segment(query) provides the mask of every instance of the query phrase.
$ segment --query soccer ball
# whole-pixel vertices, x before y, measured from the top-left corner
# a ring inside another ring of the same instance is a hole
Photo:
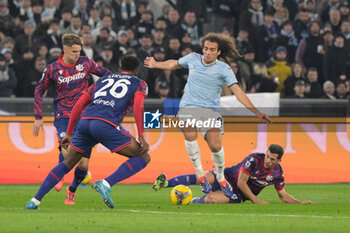
[[[91,173],[88,171],[84,179],[81,183],[82,184],[89,184],[90,180],[91,182],[92,177]]]
[[[170,196],[171,200],[174,205],[189,205],[192,199],[192,192],[190,188],[184,185],[178,185],[171,189]]]

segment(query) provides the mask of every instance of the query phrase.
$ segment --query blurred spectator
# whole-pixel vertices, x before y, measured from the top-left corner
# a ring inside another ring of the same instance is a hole
[[[48,61],[48,64],[50,64],[58,59],[59,59],[60,55],[61,57],[62,49],[59,47],[53,46],[49,51],[49,57],[50,57]]]
[[[168,18],[169,22],[167,29],[167,33],[171,35],[173,35],[173,31],[180,26],[180,16],[178,12],[179,11],[172,9],[174,10],[170,10],[168,14]]]
[[[278,27],[278,31],[280,31],[285,21],[289,20],[289,12],[287,8],[285,7],[281,7],[277,9],[275,14],[274,17],[274,23],[275,21]]]
[[[256,40],[255,41],[256,57],[256,61],[261,63],[265,63],[272,55],[272,48],[274,39],[277,37],[277,27],[275,23],[273,22],[274,16],[273,11],[269,10],[267,10],[264,15],[264,24],[258,27],[257,29],[256,38],[260,38]]]
[[[13,97],[14,95],[14,88],[16,87],[17,83],[17,78],[15,73],[12,69],[7,66],[5,56],[2,54],[0,54],[0,97]]]
[[[168,2],[165,0],[163,0],[163,2],[158,0],[150,0],[149,5],[152,10],[153,14],[154,14],[154,18],[158,20],[158,19],[165,20],[168,25],[169,19],[168,21],[168,16],[169,12],[172,8],[171,6],[164,2]],[[161,4],[158,4],[162,6],[161,13],[159,14],[152,9],[154,9],[153,7],[155,4],[156,6],[158,2],[159,3]]]
[[[325,52],[323,39],[320,33],[320,23],[317,21],[312,21],[309,26],[310,36],[300,41],[296,52],[295,61],[300,62],[304,65],[307,69],[311,67],[315,67],[320,75],[319,78],[319,83],[323,83],[324,78],[323,77],[323,57]]]
[[[319,17],[317,16],[319,15],[317,11],[317,7],[315,3],[315,0],[304,0],[304,7],[308,10],[310,18],[311,21],[316,20],[318,20]]]
[[[295,62],[294,62],[291,67],[291,71],[292,73],[284,82],[284,88],[283,92],[285,97],[286,97],[290,96],[294,94],[294,88],[296,81],[300,80],[304,80],[305,82],[305,76],[304,78],[305,73],[305,69],[301,63]]]
[[[190,0],[192,1],[184,0],[177,0],[177,3],[176,8],[182,17],[185,17],[186,13],[189,12],[193,12],[199,22],[204,23],[206,18],[206,13],[207,1],[205,0]]]
[[[101,22],[100,15],[98,8],[94,7],[92,7],[91,9],[90,7],[89,13],[89,17],[87,21],[87,22],[90,26],[92,31],[93,30],[97,27],[97,24],[98,26]]]
[[[341,74],[345,64],[348,52],[350,52],[345,49],[345,39],[343,35],[339,33],[335,36],[334,40],[333,45],[326,53],[324,57],[324,64],[323,68],[324,74],[325,79],[331,81],[336,84],[339,80],[338,79]]]
[[[240,15],[239,20],[239,28],[245,28],[248,30],[249,34],[249,39],[250,41],[254,41],[257,28],[259,26],[264,24],[264,20],[263,9],[261,2],[261,0],[251,0],[248,9],[244,10]]]
[[[113,46],[114,44],[114,38],[111,36],[109,28],[102,28],[100,31],[100,33],[96,40],[96,42],[95,49],[97,53],[100,53],[103,49],[103,47],[105,44],[109,44],[109,46]]]
[[[323,84],[323,91],[324,93],[323,96],[320,98],[327,99],[335,100],[337,98],[334,95],[335,91],[335,87],[333,82],[328,80]]]
[[[322,22],[324,22],[328,21],[331,10],[335,9],[339,9],[340,5],[340,1],[338,0],[328,0],[328,4],[324,7],[321,9],[320,10],[320,15]]]
[[[274,43],[273,48],[277,48],[279,46],[284,46],[287,50],[288,58],[288,62],[293,62],[298,44],[298,42],[293,29],[293,25],[291,20],[288,20],[284,22],[279,34]]]
[[[271,92],[274,92],[278,86],[279,83],[272,80],[268,78],[268,71],[266,65],[261,63],[256,63],[258,64],[255,64],[253,69],[254,69],[253,73],[250,77],[251,81],[251,85],[249,91],[251,93]]]
[[[20,7],[19,8],[19,16],[26,19],[34,20],[33,10],[32,9],[31,4],[32,4],[31,0],[22,0],[21,3]]]
[[[244,54],[246,50],[246,49],[250,47],[254,47],[253,42],[252,44],[249,40],[249,31],[247,29],[241,28],[240,27],[237,38],[235,39],[236,47],[240,49]]]
[[[167,31],[168,20],[164,18],[158,18],[156,21],[155,28],[158,29],[162,29],[164,32]]]
[[[6,64],[8,66],[12,68],[13,63],[14,65],[14,60],[12,56],[12,50],[9,48],[4,48],[1,50],[1,54],[5,56]]]
[[[346,83],[342,81],[343,82],[339,82],[336,86],[336,95],[335,95],[337,99],[345,99],[347,98],[347,94]]]
[[[300,99],[305,98],[305,82],[303,80],[300,80],[296,81],[296,82],[294,86],[294,94],[290,96],[287,96],[287,98],[291,98]]]
[[[117,63],[121,58],[123,56],[127,53],[127,50],[129,46],[128,39],[128,32],[122,29],[123,30],[119,30],[117,40],[114,44],[113,49],[113,61]]]
[[[149,56],[151,56],[151,54],[153,50],[153,43],[151,35],[147,34],[144,34],[141,39],[140,42],[141,46],[137,51],[137,56],[141,63],[143,64],[144,59]]]
[[[94,43],[96,43],[97,38],[100,34],[100,30],[103,28],[107,28],[109,29],[109,33],[111,37],[112,37],[114,41],[116,37],[117,39],[117,34],[113,29],[113,21],[111,17],[112,16],[106,15],[102,18],[101,24],[100,24],[91,32],[92,34]]]
[[[37,56],[40,57],[44,57],[46,59],[46,63],[49,59],[49,50],[46,44],[40,44],[40,45],[37,51]]]
[[[143,12],[142,12],[140,21],[136,23],[133,27],[137,35],[137,38],[141,38],[144,34],[152,34],[154,30],[154,28],[152,12],[151,12],[147,10]]]
[[[33,50],[34,51],[36,51],[40,43],[40,39],[39,37],[34,35],[35,28],[36,26],[34,21],[28,20],[27,20],[24,25],[24,34],[23,34],[17,38],[16,37],[16,42],[14,50],[15,57],[14,55],[14,59],[24,53],[24,49],[29,48]]]
[[[88,20],[89,16],[87,10],[87,0],[75,0],[75,6],[72,12],[73,15],[78,15],[80,18],[82,22],[84,22]]]
[[[239,61],[239,65],[241,72],[242,77],[249,88],[250,85],[250,76],[253,72],[253,68],[255,64],[254,62],[255,58],[255,54],[254,49],[253,47],[248,47],[243,55],[243,59],[242,57]]]
[[[347,1],[343,1],[343,4],[342,2],[339,9],[341,16],[341,21],[343,22],[345,20],[350,20],[350,12],[349,3]]]
[[[319,98],[323,95],[322,90],[322,85],[319,83],[318,78],[318,72],[316,68],[312,67],[310,67],[307,72],[306,86],[305,91],[307,98]]]
[[[236,60],[232,60],[229,65],[230,65],[230,67],[234,73],[238,82],[239,87],[245,92],[248,89],[247,84],[245,80],[250,79],[248,78],[243,78],[241,72],[239,64],[240,63]]]
[[[82,35],[83,43],[83,44],[81,52],[81,56],[86,56],[90,58],[90,59],[94,59],[96,55],[97,55],[92,43],[93,43],[92,37],[91,33],[85,33]]]
[[[131,17],[128,19],[126,24],[126,28],[133,28],[135,24],[136,24],[140,21],[142,13],[147,10],[148,3],[144,1],[139,1],[137,4],[137,11],[135,16]]]
[[[61,34],[59,30],[59,25],[57,20],[52,20],[49,25],[49,27],[47,31],[47,35],[43,37],[42,41],[46,44],[49,49],[53,47],[54,46],[58,47],[62,47]]]
[[[132,17],[135,17],[136,15],[137,10],[136,9],[136,4],[134,0],[122,0],[118,3],[116,0],[117,5],[116,12],[115,10],[117,22],[121,25],[125,25],[128,20]]]
[[[40,0],[32,0],[32,4],[33,18],[36,24],[39,25],[42,23],[41,16],[42,13],[44,8],[43,7],[42,2],[41,4]]]
[[[55,2],[52,0],[44,0],[44,9],[41,15],[41,18],[42,22],[47,22],[53,19],[59,15],[60,13],[56,5],[55,7]]]
[[[61,20],[59,22],[59,30],[62,31],[63,31],[70,26],[72,18],[72,13],[70,9],[64,8],[66,9],[63,9],[61,13],[61,18],[60,16]]]
[[[294,21],[293,28],[295,32],[295,35],[298,41],[300,41],[300,40],[308,37],[309,36],[308,25],[310,21],[310,19],[309,12],[304,8],[302,8],[297,15],[297,17]]]
[[[0,31],[3,31],[5,35],[12,36],[13,36],[13,32],[12,30],[14,26],[13,20],[13,16],[11,15],[9,10],[7,6],[7,2],[3,0],[1,1],[0,2]]]
[[[81,35],[80,34],[82,23],[82,21],[79,15],[74,15],[71,20],[71,22],[70,26],[63,30],[62,33],[63,34],[68,33],[72,33],[77,35]]]
[[[335,34],[339,32],[340,30],[341,22],[341,18],[340,11],[337,9],[332,9],[329,14],[329,21],[325,22],[328,23],[331,25],[333,34]]]
[[[12,50],[13,52],[15,44],[15,40],[11,37],[5,37],[2,43],[1,45],[0,43],[0,47],[3,48],[8,48]]]
[[[167,80],[161,79],[157,81],[155,87],[155,92],[156,98],[163,100],[169,97],[170,91],[170,86]]]
[[[323,32],[322,36],[324,43],[324,48],[326,54],[327,52],[327,51],[333,47],[334,34],[333,36],[332,31],[331,31],[328,30]]]
[[[238,61],[234,60],[231,60],[229,66],[230,64],[230,67],[234,73],[238,82],[239,87],[245,92],[247,91],[247,87],[245,82],[246,81],[241,78],[241,74],[240,73]],[[233,95],[233,94],[229,87],[225,84],[223,87],[221,96],[226,96]]]
[[[277,86],[276,92],[280,92],[282,97],[284,97],[283,88],[284,90],[284,82],[291,73],[291,68],[289,64],[287,62],[287,50],[284,46],[280,46],[276,48],[274,55],[266,64],[271,79],[276,83],[278,83],[278,88]]]
[[[156,91],[156,84],[157,80],[166,80],[167,78],[167,71],[159,69],[149,69],[148,71],[147,84],[149,88],[149,96],[152,98],[157,98],[158,96],[157,92]],[[154,59],[157,61],[165,61],[165,49],[162,47],[157,47],[153,52]]]
[[[36,87],[38,83],[47,64],[46,59],[45,57],[40,57],[40,56],[35,59],[35,62],[34,69],[31,69],[25,72],[27,73],[20,76],[18,76],[18,84],[16,90],[16,96],[21,97],[33,97],[34,95],[35,87]]]
[[[168,48],[166,52],[166,55],[165,60],[173,59],[177,60],[181,57],[181,52],[180,47],[181,49],[181,44],[178,38],[174,37],[173,37],[169,39],[168,46],[167,46]]]
[[[82,35],[86,33],[91,33],[91,26],[89,24],[85,23],[83,23],[81,27],[80,35]]]
[[[157,28],[156,28],[153,33],[153,39],[154,47],[164,47],[165,45],[165,30]]]
[[[344,20],[341,25],[341,31],[340,33],[344,36],[345,40],[345,48],[349,53],[350,51],[350,20]]]
[[[103,60],[104,67],[108,69],[112,72],[117,72],[117,70],[118,64],[112,60],[113,58],[113,45],[110,43],[105,43],[104,45],[103,43],[102,51],[98,54],[100,54],[100,56]]]
[[[211,24],[211,29],[215,32],[219,32],[222,28],[226,27],[231,35],[233,35],[234,31],[234,22],[237,23],[238,21],[238,4],[237,0],[213,0],[212,3],[212,15],[213,13]]]
[[[198,22],[194,11],[187,11],[185,14],[184,18],[180,25],[172,32],[172,36],[176,36],[180,41],[184,34],[189,34],[191,38],[191,42],[193,46],[199,43],[199,39],[202,35],[202,25]]]
[[[136,37],[134,30],[130,28],[127,29],[128,37],[128,42],[130,47],[134,49],[137,49],[139,46],[139,42],[137,38]]]

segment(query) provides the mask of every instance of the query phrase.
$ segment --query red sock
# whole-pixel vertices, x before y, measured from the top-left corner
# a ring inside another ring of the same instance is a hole
[[[204,183],[205,183],[205,176],[201,176],[203,177],[198,177],[199,182]]]
[[[220,185],[224,187],[226,186],[226,180],[224,179],[223,181],[219,182]]]

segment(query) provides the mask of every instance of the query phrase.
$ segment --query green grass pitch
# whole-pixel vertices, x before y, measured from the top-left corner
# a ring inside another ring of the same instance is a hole
[[[157,192],[153,191],[150,184],[120,184],[112,187],[112,197],[116,205],[116,209],[110,209],[105,205],[97,192],[88,187],[78,188],[75,206],[67,206],[63,204],[65,197],[65,185],[61,192],[51,191],[43,200],[38,211],[34,210],[25,210],[25,205],[36,192],[40,185],[0,185],[0,232],[95,232],[99,233],[110,232],[128,232],[132,233],[145,232],[167,233],[180,232],[187,233],[198,232],[202,233],[223,232],[235,233],[240,232],[255,232],[259,233],[268,232],[318,233],[325,232],[350,232],[350,184],[286,184],[286,191],[300,200],[311,200],[318,203],[314,205],[299,205],[285,204],[280,201],[273,187],[266,188],[258,197],[262,200],[268,201],[270,205],[255,205],[249,202],[242,204],[216,204],[177,206],[172,205],[169,197],[170,189],[163,189]],[[194,196],[202,195],[199,186],[191,186]]]

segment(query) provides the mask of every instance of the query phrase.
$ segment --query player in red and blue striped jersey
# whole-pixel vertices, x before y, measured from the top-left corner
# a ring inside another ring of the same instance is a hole
[[[65,34],[62,38],[63,49],[64,53],[58,60],[46,67],[35,91],[35,101],[34,106],[35,120],[33,130],[33,136],[38,136],[40,128],[43,129],[42,110],[43,95],[50,85],[53,85],[55,90],[54,99],[54,112],[55,116],[54,125],[56,127],[59,144],[65,135],[72,109],[84,91],[88,88],[91,73],[101,77],[111,73],[109,70],[99,65],[88,57],[80,56],[80,53],[83,43],[82,39],[78,36],[74,34]],[[75,176],[72,184],[67,189],[67,199],[64,204],[74,204],[74,192],[78,186],[85,177],[88,167],[88,159],[83,158],[75,170]],[[60,147],[59,162],[62,162],[67,151]],[[55,187],[56,191],[60,191],[63,184],[63,179]],[[87,152],[87,157],[92,152]]]
[[[267,204],[267,202],[258,199],[257,195],[266,187],[273,184],[282,202],[288,203],[311,204],[311,201],[299,201],[286,192],[284,188],[284,177],[282,168],[280,164],[284,151],[282,147],[275,144],[271,144],[266,153],[254,153],[247,156],[243,161],[236,165],[231,167],[225,168],[224,172],[225,178],[231,185],[234,192],[234,195],[230,198],[224,195],[216,178],[216,171],[207,172],[206,175],[208,181],[212,186],[212,192],[199,198],[193,199],[191,203],[240,203],[249,200],[256,204]],[[196,175],[184,175],[172,178],[166,181],[166,176],[160,173],[153,187],[156,191],[164,187],[174,187],[179,184],[190,185],[198,183]]]
[[[129,56],[122,58],[121,65],[122,73],[110,74],[101,78],[85,92],[73,108],[66,135],[62,142],[62,146],[67,148],[70,143],[67,156],[65,157],[64,161],[51,170],[33,199],[28,202],[26,208],[29,209],[37,209],[44,195],[52,189],[57,182],[77,164],[80,159],[98,143],[102,144],[110,150],[129,158],[114,173],[102,180],[96,181],[93,186],[100,194],[108,207],[114,208],[114,204],[110,196],[110,187],[119,182],[135,174],[147,166],[150,160],[150,155],[148,154],[149,146],[143,136],[143,103],[148,91],[147,84],[143,81],[135,76],[138,72],[139,62],[136,57]],[[125,130],[120,124],[132,106],[137,127],[138,135],[137,140]],[[75,125],[82,111],[88,105],[80,120],[76,130],[73,136],[72,135]]]

